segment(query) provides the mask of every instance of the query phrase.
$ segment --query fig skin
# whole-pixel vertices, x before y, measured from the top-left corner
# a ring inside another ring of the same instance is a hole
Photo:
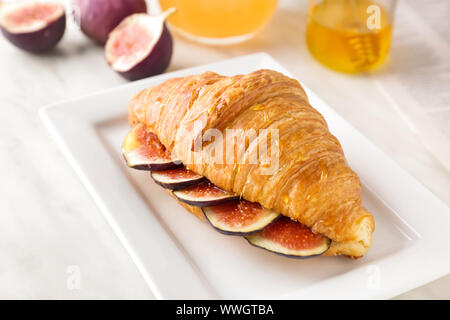
[[[135,170],[148,171],[160,171],[176,169],[180,167],[181,165],[179,162],[175,161],[167,161],[169,162],[152,163],[140,165],[130,166],[128,167],[135,169]]]
[[[193,191],[189,187],[184,189],[174,191],[173,194],[177,199],[178,201],[197,207],[211,207],[222,204],[239,199],[239,195],[233,194],[223,190],[221,191],[227,194],[217,195],[208,195],[209,188],[216,188],[221,189],[209,182],[205,182],[197,184],[191,186],[201,190],[195,190],[199,193],[204,193],[199,196],[188,194]],[[206,196],[204,195],[206,192]]]
[[[78,7],[80,16],[77,20],[83,33],[95,42],[101,45],[106,43],[109,33],[127,17],[136,13],[147,13],[147,5],[145,0],[73,0],[74,5]]]
[[[173,40],[171,35],[164,22],[163,30],[157,42],[151,50],[149,54],[142,60],[133,67],[127,71],[122,72],[115,70],[117,72],[122,76],[127,79],[131,81],[137,80],[159,74],[163,73],[168,67],[170,63],[172,57],[173,47]]]
[[[57,45],[64,35],[66,27],[66,15],[64,12],[60,17],[53,21],[43,28],[39,30],[25,33],[10,33],[4,26],[0,26],[1,31],[8,40],[17,47],[26,51],[37,54],[52,50]]]
[[[198,176],[193,178],[186,179],[188,178],[183,178],[179,180],[174,179],[170,182],[165,182],[161,181],[158,177],[158,171],[153,171],[155,172],[151,172],[151,176],[155,183],[161,186],[166,189],[173,190],[177,190],[185,188],[205,181],[207,179],[206,178],[202,176]],[[182,170],[186,170],[185,168]]]

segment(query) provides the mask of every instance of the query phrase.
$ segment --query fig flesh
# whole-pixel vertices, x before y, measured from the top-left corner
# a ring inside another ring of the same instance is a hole
[[[294,258],[306,258],[320,255],[327,251],[332,241],[323,235],[313,233],[310,228],[298,222],[294,221],[287,217],[283,216],[275,221],[260,232],[245,236],[249,243],[255,246],[283,256]]]
[[[156,171],[173,169],[182,166],[181,162],[173,159],[171,155],[161,143],[156,135],[146,130],[144,125],[138,124],[128,133],[122,146],[122,152],[128,166],[134,169]]]
[[[136,13],[146,13],[147,9],[146,0],[74,0],[74,14],[79,25],[84,34],[96,42],[103,45],[106,43],[109,33],[127,17]]]
[[[0,8],[0,28],[5,37],[13,44],[17,47],[26,51],[34,53],[41,53],[53,49],[61,39],[64,34],[66,26],[66,17],[64,8],[61,4],[54,2],[33,2],[28,1],[24,2],[13,2],[5,4]]]
[[[202,182],[202,183],[191,186],[184,189],[174,191],[173,194],[179,201],[186,203],[193,206],[202,207],[207,207],[221,204],[230,201],[239,199],[239,196],[233,193],[224,190],[216,186],[209,182]]]
[[[197,184],[205,180],[205,177],[197,174],[183,167],[175,169],[162,171],[154,171],[150,173],[154,181],[159,185],[167,189],[176,190],[188,187],[189,186]]]
[[[202,208],[204,215],[208,221],[215,229],[221,233],[229,235],[247,235],[262,230],[280,216],[279,214],[273,211],[263,208],[260,204],[251,202],[244,200],[237,200],[215,206]]]
[[[227,235],[242,236],[252,245],[280,255],[292,258],[307,258],[321,255],[327,251],[331,244],[331,240],[323,235],[316,234],[308,227],[270,210],[264,208],[259,204],[240,199],[239,195],[224,190],[211,183],[204,177],[186,169],[180,161],[173,162],[169,153],[161,143],[156,135],[146,130],[144,124],[137,124],[126,137],[122,148],[124,156],[129,166],[140,170],[152,170],[151,174],[156,183],[171,190],[172,194],[181,202],[194,206],[202,208],[202,212],[209,224],[219,232]]]
[[[136,80],[162,73],[166,70],[170,63],[172,55],[173,45],[172,37],[164,22],[166,18],[167,14],[163,14],[158,16],[152,16],[145,14],[133,14],[122,21],[110,34],[105,47],[106,60],[113,70],[129,80]]]

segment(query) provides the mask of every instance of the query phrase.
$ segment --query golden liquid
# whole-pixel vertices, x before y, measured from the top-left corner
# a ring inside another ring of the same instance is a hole
[[[386,10],[375,1],[365,0],[325,0],[310,8],[308,19],[306,37],[308,48],[314,57],[323,64],[337,71],[352,73],[374,69],[384,61],[389,51],[392,31],[392,23]],[[367,20],[371,14],[366,11],[368,6],[376,4],[380,6],[379,28],[369,29]]]
[[[162,9],[165,10],[171,7],[176,7],[177,11],[167,20],[174,26],[192,35],[209,38],[221,38],[234,37],[253,33],[269,21],[276,9],[278,0],[159,0]]]

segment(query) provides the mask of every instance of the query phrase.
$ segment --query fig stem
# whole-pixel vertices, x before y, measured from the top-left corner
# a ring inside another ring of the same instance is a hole
[[[171,15],[177,11],[177,9],[175,7],[171,7],[169,8],[163,12],[162,11],[161,16],[164,21]]]

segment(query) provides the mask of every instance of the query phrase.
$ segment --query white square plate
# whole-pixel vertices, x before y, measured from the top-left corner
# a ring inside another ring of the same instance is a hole
[[[358,173],[363,183],[363,203],[375,216],[376,226],[372,248],[364,258],[355,261],[342,257],[324,257],[302,260],[292,260],[252,247],[242,238],[222,235],[184,210],[161,188],[152,182],[148,173],[127,169],[120,152],[122,140],[129,129],[127,122],[127,105],[132,96],[139,91],[173,77],[200,73],[209,70],[226,75],[250,72],[262,68],[275,69],[289,76],[289,72],[267,54],[259,53],[222,62],[168,73],[42,109],[40,113],[45,124],[125,246],[148,284],[158,298],[238,298],[262,299],[295,298],[389,298],[445,275],[450,271],[450,242],[447,237],[450,230],[450,209],[397,165],[343,119],[315,94],[306,88],[311,104],[324,115],[332,132],[341,142],[351,167]]]

